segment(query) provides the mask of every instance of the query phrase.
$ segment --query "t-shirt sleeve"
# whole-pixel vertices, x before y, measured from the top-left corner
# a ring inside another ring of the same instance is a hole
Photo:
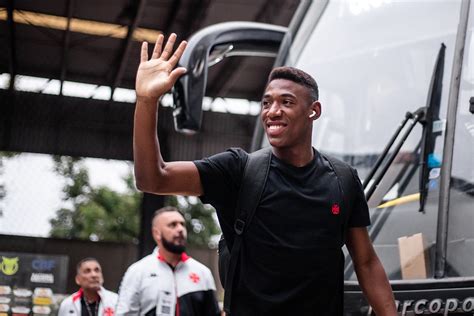
[[[354,193],[352,196],[352,211],[348,223],[348,227],[365,227],[370,225],[370,219],[368,206],[363,189],[361,182],[355,169],[351,168],[352,174],[354,178],[355,187],[354,189]]]
[[[231,227],[233,225],[235,204],[239,192],[243,169],[245,165],[248,155],[244,150],[237,148],[232,148],[226,151],[204,159],[193,161],[199,172],[204,193],[200,198],[203,203],[210,204],[216,209],[222,227],[227,225]]]

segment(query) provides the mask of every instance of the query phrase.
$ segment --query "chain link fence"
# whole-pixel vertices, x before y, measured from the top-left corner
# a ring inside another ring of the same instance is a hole
[[[71,207],[71,201],[65,200],[65,194],[63,190],[68,180],[56,172],[52,155],[22,153],[11,155],[1,154],[0,183],[3,189],[3,196],[0,200],[0,234],[29,236],[48,237],[51,229],[50,220],[56,217],[58,209]],[[96,159],[86,159],[81,163],[88,170],[90,185],[94,187],[104,186],[122,194],[127,188],[124,178],[131,173],[131,163],[123,161]]]

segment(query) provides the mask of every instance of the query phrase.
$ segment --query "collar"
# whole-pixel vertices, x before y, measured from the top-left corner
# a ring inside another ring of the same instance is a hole
[[[74,293],[72,298],[73,300],[73,302],[75,302],[80,299],[83,295],[83,289],[81,288],[75,293]],[[102,291],[103,289],[102,286],[98,292],[99,297],[102,302]]]
[[[72,296],[73,302],[74,302],[78,300],[82,297],[83,293],[83,289],[81,287],[78,292],[77,290],[77,292],[73,294],[73,298]]]
[[[180,262],[185,262],[192,257],[188,256],[184,251],[181,255]],[[167,263],[166,262],[166,261],[164,257],[159,253],[159,252],[158,250],[158,255],[157,257],[159,261]]]

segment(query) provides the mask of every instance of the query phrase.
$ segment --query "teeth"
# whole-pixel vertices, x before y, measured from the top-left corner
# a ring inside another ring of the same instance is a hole
[[[271,125],[270,124],[269,129],[277,129],[282,127],[282,125]]]

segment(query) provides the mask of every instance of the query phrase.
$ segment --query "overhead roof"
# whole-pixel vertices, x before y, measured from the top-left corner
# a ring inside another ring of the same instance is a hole
[[[140,42],[144,40],[152,41],[161,31],[166,35],[174,31],[179,35],[178,40],[186,39],[193,33],[206,26],[225,21],[255,21],[287,26],[299,3],[298,0],[118,0],[71,0],[23,1],[5,0],[0,2],[0,43],[9,49],[0,49],[0,73],[8,73],[79,82],[133,89],[136,70],[138,66]],[[267,75],[273,63],[273,59],[252,57],[237,57],[212,67],[209,76],[207,95],[212,96],[240,97],[255,100],[259,98]]]
[[[225,21],[255,21],[287,26],[298,5],[298,0],[82,0],[21,1],[10,0],[0,0],[0,74],[5,73],[87,83],[103,86],[118,87],[133,89],[135,73],[138,66],[139,43],[144,40],[153,41],[160,32],[167,34],[175,31],[181,39],[185,39],[198,30],[206,26]],[[134,104],[60,96],[48,96],[41,93],[22,92],[11,90],[0,91],[0,150],[34,152],[120,159],[133,159],[131,146]],[[170,160],[195,159],[220,151],[231,146],[238,146],[249,149],[255,121],[254,117],[205,112],[203,118],[203,131],[191,139],[172,131],[171,109],[161,108],[159,129],[160,139]],[[259,99],[268,73],[273,63],[272,58],[235,57],[227,59],[211,68],[208,78],[207,96],[239,97],[255,100]]]

